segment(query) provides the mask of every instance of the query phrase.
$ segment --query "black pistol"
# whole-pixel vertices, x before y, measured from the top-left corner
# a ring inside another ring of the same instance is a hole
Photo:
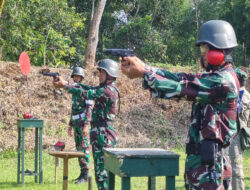
[[[60,75],[58,72],[43,72],[41,73],[45,76],[48,76],[53,77],[54,81],[58,75],[59,77]]]
[[[125,57],[135,56],[135,54],[133,50],[131,49],[106,49],[102,52],[106,55],[110,55],[115,56],[122,57],[122,59]]]

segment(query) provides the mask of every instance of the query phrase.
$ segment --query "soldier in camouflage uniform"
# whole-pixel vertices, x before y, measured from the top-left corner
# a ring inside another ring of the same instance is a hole
[[[117,137],[116,133],[114,129],[114,120],[116,116],[116,111],[117,105],[119,98],[119,91],[115,85],[115,81],[119,74],[119,69],[118,64],[114,61],[110,59],[105,59],[100,61],[98,68],[100,74],[99,77],[99,86],[91,89],[87,90],[80,88],[76,88],[73,86],[68,85],[66,81],[59,77],[59,81],[53,83],[57,87],[63,87],[76,93],[80,93],[83,99],[88,98],[86,99],[94,100],[95,104],[92,111],[91,124],[90,140],[91,142],[94,161],[96,183],[99,190],[107,190],[107,173],[104,167],[104,157],[103,148],[105,147],[110,148],[114,147],[117,142]]]
[[[232,27],[228,22],[217,20],[212,20],[203,24],[200,30],[200,35],[196,45],[200,47],[201,53],[201,65],[205,68],[207,72],[198,74],[174,73],[160,69],[151,67],[142,62],[138,57],[125,57],[122,63],[122,71],[130,78],[134,78],[143,77],[143,87],[150,90],[153,96],[160,98],[170,99],[182,99],[193,102],[192,107],[191,120],[186,147],[187,156],[185,166],[185,188],[191,190],[207,190],[224,189],[223,184],[223,176],[231,176],[231,166],[229,157],[223,155],[223,148],[229,146],[233,136],[237,133],[236,123],[237,113],[237,101],[239,89],[239,82],[232,66],[232,58],[230,55],[233,48],[237,46],[236,36]]]
[[[240,136],[240,132],[243,128],[247,128],[249,126],[250,116],[250,96],[249,92],[245,89],[245,83],[247,76],[247,74],[243,71],[239,69],[235,69],[240,83],[241,88],[240,89],[240,93],[238,101],[238,109],[239,119],[238,128],[239,132],[234,138],[229,148],[229,155],[231,160],[232,166],[232,189],[235,190],[244,190],[245,188],[244,182],[243,163],[243,157],[244,149],[243,151],[241,147]]]
[[[72,94],[72,111],[69,124],[68,132],[69,136],[73,136],[72,131],[73,130],[74,130],[74,134],[75,144],[77,151],[82,151],[85,155],[81,157],[78,158],[80,169],[81,171],[79,176],[76,180],[76,184],[80,184],[88,181],[88,175],[90,160],[89,146],[88,135],[88,125],[90,124],[91,116],[91,108],[92,102],[91,100],[83,99],[80,94],[75,93],[72,89],[67,89],[68,92]],[[87,90],[91,88],[83,84],[84,75],[84,71],[83,68],[79,67],[74,67],[71,77],[74,81],[72,85],[76,88],[81,88]]]

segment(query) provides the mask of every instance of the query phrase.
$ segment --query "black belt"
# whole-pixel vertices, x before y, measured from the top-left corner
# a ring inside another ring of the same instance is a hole
[[[91,122],[91,126],[94,127],[105,127],[112,126],[114,122],[112,121],[105,121],[101,122],[93,121],[95,122]]]
[[[187,155],[192,154],[199,155],[200,153],[201,144],[199,143],[186,143],[186,153]]]
[[[201,143],[186,143],[186,153],[187,155],[192,154],[199,155],[201,151]],[[219,153],[222,149],[222,145],[221,147],[219,142],[218,145],[218,151]]]

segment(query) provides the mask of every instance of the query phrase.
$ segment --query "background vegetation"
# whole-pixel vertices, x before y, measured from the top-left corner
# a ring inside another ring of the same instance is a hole
[[[195,66],[200,54],[194,44],[197,38],[199,26],[206,21],[213,19],[223,19],[229,21],[235,29],[239,45],[234,52],[235,65],[249,66],[250,52],[250,0],[119,0],[107,1],[100,28],[97,55],[97,59],[103,58],[102,50],[106,48],[133,48],[137,55],[146,61],[162,67],[176,69],[180,67],[183,71],[185,66]],[[17,61],[21,51],[27,51],[30,56],[32,65],[40,66],[47,65],[53,67],[65,67],[83,63],[86,47],[92,9],[92,1],[82,0],[7,0],[4,5],[0,20],[0,60],[5,61]],[[125,86],[118,79],[118,86],[124,95],[122,99],[122,115],[117,124],[120,136],[121,142],[126,142],[128,147],[141,146],[164,147],[163,143],[167,142],[168,145],[179,146],[186,135],[182,128],[188,121],[189,115],[187,105],[181,102],[177,105],[170,101],[159,102],[154,107],[148,103],[149,97],[141,91],[141,81],[127,81]],[[3,134],[4,145],[0,148],[6,151],[0,152],[0,189],[61,189],[62,172],[59,171],[58,185],[54,185],[54,158],[44,152],[44,185],[35,185],[32,178],[27,177],[25,188],[16,184],[16,164],[17,154],[13,145],[10,150],[6,150],[8,144],[17,140],[17,136],[13,122],[16,118],[16,113],[23,113],[28,104],[26,100],[21,99],[25,94],[24,82],[17,64],[8,64],[2,61],[1,68],[1,77],[0,85],[2,90],[1,113],[0,131],[4,134],[10,134],[7,139]],[[58,97],[52,93],[52,87],[48,87],[49,79],[42,78],[37,70],[33,67],[30,81],[34,82],[33,99],[39,100],[40,104],[36,102],[32,104],[40,117],[47,119],[47,126],[45,130],[46,140],[51,140],[48,144],[53,144],[55,133],[65,136],[65,129],[68,123],[65,118],[69,116],[69,107],[70,98]],[[131,123],[142,117],[146,118],[145,111],[150,115],[157,114],[159,118],[152,118],[152,123],[148,122],[146,126],[134,127]],[[181,150],[180,174],[177,179],[177,189],[184,189],[183,173],[185,154]],[[250,156],[249,150],[245,155],[244,164],[246,186],[248,190],[250,186],[249,160]],[[69,179],[76,178],[79,174],[77,160],[70,161],[69,172]],[[131,181],[136,189],[146,189],[140,184],[146,184],[146,178],[136,178]],[[34,158],[31,152],[27,157],[27,167],[32,169]],[[153,136],[164,133],[168,135],[152,140],[152,134],[147,132],[155,125]],[[160,178],[157,182],[158,188],[164,189],[164,178]],[[134,107],[140,101],[145,103],[133,110],[129,110],[124,106]],[[86,78],[93,82],[91,70],[89,71]],[[70,189],[79,189],[79,187],[70,182]],[[52,119],[56,120],[61,125],[52,125]],[[117,178],[118,190],[120,187],[120,179]],[[6,116],[14,116],[11,120],[6,119]],[[169,122],[171,118],[175,118],[175,122]],[[168,118],[165,112],[172,113]],[[51,112],[44,112],[52,107]],[[63,108],[62,114],[57,111]],[[61,115],[60,120],[55,114]],[[73,140],[65,137],[69,141],[73,142]],[[95,183],[93,181],[94,189],[96,189]],[[69,76],[70,70],[65,75]],[[140,144],[134,140],[141,141]],[[123,121],[128,121],[125,125]]]
[[[197,38],[197,32],[202,23],[208,20],[215,19],[223,19],[229,21],[235,29],[239,45],[234,54],[235,65],[241,65],[248,66],[250,57],[250,0],[220,0],[216,1],[212,0],[114,0],[112,1],[107,1],[99,31],[99,41],[97,51],[97,59],[103,58],[102,50],[105,48],[130,48],[134,49],[137,55],[149,62],[154,62],[169,63],[175,65],[192,65],[196,63],[199,57],[198,51],[194,44]],[[65,66],[79,64],[83,63],[89,29],[92,7],[92,1],[76,0],[10,0],[5,2],[0,22],[0,55],[2,60],[9,61],[17,61],[18,57],[23,50],[28,51],[33,65]]]

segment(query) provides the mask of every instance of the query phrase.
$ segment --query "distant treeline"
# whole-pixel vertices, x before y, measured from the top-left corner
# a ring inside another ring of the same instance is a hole
[[[248,66],[250,57],[250,0],[142,0],[113,0],[107,2],[102,19],[99,32],[99,41],[97,51],[97,60],[103,58],[102,50],[106,48],[130,48],[134,49],[137,55],[148,62],[159,63],[169,63],[175,65],[190,65],[197,64],[199,56],[199,51],[195,46],[198,30],[202,23],[208,20],[215,19],[222,19],[231,23],[235,30],[239,45],[233,55],[235,65]],[[83,63],[90,23],[93,1],[79,0],[6,0],[2,12],[0,26],[0,55],[1,60],[10,61],[17,61],[19,56],[22,51],[27,51],[30,56],[32,65],[42,65],[59,66],[81,64]]]

